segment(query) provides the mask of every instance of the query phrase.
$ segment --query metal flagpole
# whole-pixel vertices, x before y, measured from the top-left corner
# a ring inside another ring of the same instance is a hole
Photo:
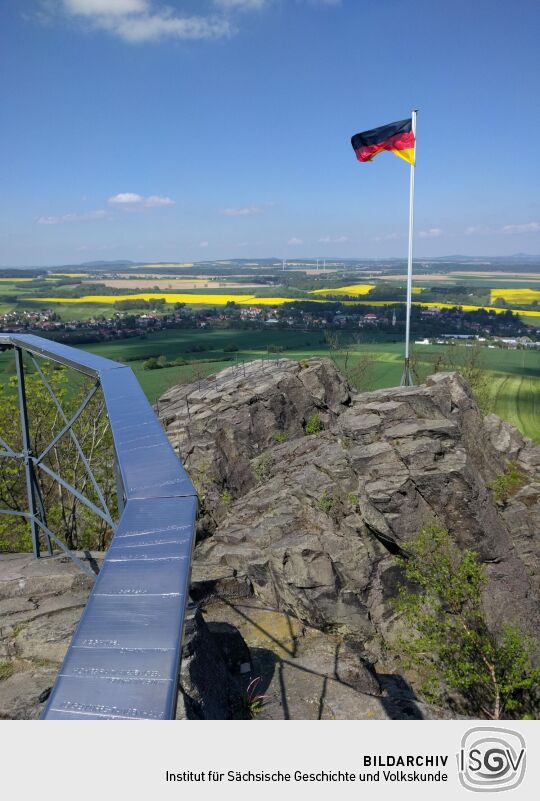
[[[409,231],[408,254],[407,289],[406,312],[406,328],[405,351],[404,369],[401,381],[401,386],[413,386],[413,381],[410,369],[410,321],[412,301],[412,269],[413,247],[414,209],[414,194],[415,164],[411,164],[410,169],[410,190],[409,213]],[[415,140],[414,155],[414,161],[416,161],[416,118],[417,110],[412,110],[412,131]]]

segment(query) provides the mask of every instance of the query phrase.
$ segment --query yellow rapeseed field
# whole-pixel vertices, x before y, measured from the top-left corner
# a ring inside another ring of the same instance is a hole
[[[321,295],[332,294],[341,295],[339,294],[359,296],[367,294],[375,287],[375,285],[369,284],[357,284],[334,288],[324,288],[310,291],[310,294],[319,294]]]
[[[371,284],[357,284],[353,285],[349,285],[336,288],[324,288],[310,291],[311,294],[330,295],[345,295],[360,296],[368,294],[376,286]],[[423,291],[423,287],[413,287],[412,290],[413,294],[418,294]]]
[[[89,303],[112,304],[118,301],[133,300],[141,300],[146,301],[154,299],[161,299],[170,304],[179,303],[213,305],[224,305],[231,301],[241,305],[255,304],[260,305],[277,305],[292,301],[287,298],[259,298],[253,295],[228,294],[166,293],[149,292],[144,293],[117,295],[87,295],[76,298],[47,297],[43,298],[32,298],[32,300],[54,303]]]
[[[184,261],[186,262],[182,262],[167,264],[143,264],[143,269],[148,270],[163,270],[173,267],[193,267],[193,262],[189,261]]]
[[[149,292],[145,293],[118,295],[87,295],[76,298],[46,297],[28,299],[38,302],[61,303],[95,303],[111,305],[118,301],[164,299],[168,304],[181,303],[220,306],[232,301],[240,305],[279,305],[290,302],[299,302],[303,298],[265,297],[259,297],[252,295],[229,294],[163,293]],[[449,309],[458,306],[465,311],[475,311],[483,308],[498,313],[503,313],[506,309],[491,306],[485,307],[474,305],[414,301],[414,305]],[[385,301],[360,300],[356,301],[345,301],[345,305],[389,306],[406,301]],[[540,316],[540,311],[531,311],[520,309],[512,309],[514,313],[530,316]],[[315,300],[312,302],[325,302],[322,300]]]
[[[87,273],[82,272],[68,273],[62,273],[58,272],[60,273],[49,273],[49,276],[54,277],[68,277],[72,278],[81,277],[85,277],[89,274]]]
[[[29,282],[35,279],[29,278],[25,277],[21,278],[16,278],[2,277],[1,276],[0,281],[5,282],[14,282],[12,283]]]
[[[540,302],[540,290],[536,290],[528,288],[500,288],[490,290],[490,301],[493,305],[497,299],[501,299],[510,304],[522,304],[529,305],[536,301]]]

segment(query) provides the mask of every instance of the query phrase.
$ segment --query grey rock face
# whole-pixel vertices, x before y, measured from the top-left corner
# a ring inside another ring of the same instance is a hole
[[[490,576],[484,602],[493,625],[514,622],[536,637],[540,620],[538,589],[539,560],[538,541],[540,447],[525,439],[513,428],[492,415],[484,421],[467,385],[457,374],[436,374],[421,386],[354,394],[327,360],[314,360],[308,368],[285,361],[245,377],[229,369],[223,395],[204,389],[198,397],[199,405],[189,420],[178,388],[159,401],[163,421],[195,477],[201,476],[201,464],[208,464],[209,487],[221,486],[228,494],[226,506],[216,498],[214,535],[198,544],[194,558],[198,570],[250,587],[266,606],[295,616],[311,626],[330,632],[341,632],[365,644],[390,637],[393,617],[389,600],[395,593],[399,575],[393,556],[407,547],[407,541],[434,515],[451,530],[463,546],[477,549]],[[502,507],[495,503],[489,485],[511,459],[527,472],[527,484]],[[324,422],[324,431],[307,437],[302,423],[317,408]],[[182,398],[198,396],[193,386],[181,389]],[[287,442],[276,442],[275,430],[288,434]]]
[[[270,363],[253,362],[243,367],[225,369],[214,379],[171,389],[160,398],[157,407],[160,419],[174,447],[197,487],[202,504],[200,532],[211,533],[224,514],[231,499],[243,494],[257,483],[257,465],[254,473],[250,461],[279,440],[303,436],[305,424],[312,415],[318,415],[322,425],[329,426],[350,402],[350,389],[330,359],[318,359],[303,363],[281,359]],[[264,473],[264,464],[258,469]]]
[[[92,583],[67,557],[44,558],[36,561],[31,554],[1,554],[0,559],[0,660],[3,664],[6,678],[0,679],[0,719],[35,719],[39,716],[86,602]],[[92,562],[100,563],[102,554],[92,554]],[[78,553],[80,558],[85,558],[84,553]]]

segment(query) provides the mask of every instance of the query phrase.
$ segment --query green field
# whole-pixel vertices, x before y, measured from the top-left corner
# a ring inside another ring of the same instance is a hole
[[[125,361],[131,366],[151,402],[155,402],[163,392],[175,384],[192,382],[237,363],[259,359],[291,358],[303,359],[318,355],[333,356],[342,369],[345,357],[345,346],[336,353],[330,352],[322,331],[303,332],[283,330],[184,329],[166,331],[116,342],[85,345],[85,349],[108,358]],[[535,351],[482,348],[483,367],[490,373],[490,387],[496,413],[518,427],[525,435],[540,441],[540,359]],[[370,390],[399,385],[403,361],[403,346],[401,342],[351,344],[348,365],[354,378],[356,363],[368,353],[370,361],[359,389]],[[433,364],[438,354],[445,353],[451,348],[456,362],[468,355],[464,346],[419,346],[415,348],[417,368],[422,379],[433,370]],[[169,362],[179,358],[187,360],[189,364],[153,370],[144,369],[143,362],[150,357],[164,355]],[[0,376],[5,380],[12,369],[10,353],[0,354]],[[283,348],[279,353],[269,352],[269,348]],[[230,346],[237,347],[238,351],[225,351]]]
[[[166,331],[119,341],[83,346],[92,352],[127,362],[132,367],[149,399],[153,402],[168,388],[178,383],[187,383],[218,372],[228,366],[254,359],[284,357],[302,359],[317,355],[333,355],[339,367],[343,367],[346,351],[330,353],[322,330],[306,332],[284,330],[182,329]],[[521,350],[517,351],[484,348],[483,353],[483,367],[489,372],[491,397],[496,412],[529,436],[540,441],[540,360],[537,352]],[[56,288],[69,294],[76,284],[66,284],[64,280],[19,281],[8,278],[0,281],[0,313],[15,308],[22,309],[53,308],[62,319],[87,319],[93,316],[110,316],[114,310],[115,295],[99,304],[71,303],[48,303],[28,300],[38,294],[54,294]],[[401,377],[403,346],[401,342],[372,343],[352,344],[348,358],[351,380],[362,373],[360,389],[370,390],[398,385]],[[539,275],[517,279],[492,275],[484,276],[448,276],[449,283],[456,285],[468,284],[485,303],[489,300],[489,287],[534,287]],[[448,351],[449,346],[416,346],[416,366],[421,379],[432,372],[437,355]],[[143,362],[150,357],[163,355],[169,362],[179,359],[187,360],[189,364],[153,370],[144,369]],[[299,289],[262,286],[250,289],[249,293],[264,297],[276,297],[286,291],[292,296],[306,294]],[[0,354],[0,381],[6,379],[10,371],[8,354]],[[454,362],[466,357],[466,347],[453,348]],[[522,315],[523,320],[538,326],[538,317]],[[210,281],[205,293],[222,293],[223,289],[212,287]],[[403,281],[385,283],[388,288],[402,286]],[[435,283],[418,276],[427,289]],[[360,371],[367,351],[370,364]],[[466,302],[464,296],[457,293],[456,302]],[[350,335],[339,333],[343,343]],[[201,290],[186,290],[188,295]]]
[[[172,330],[117,342],[88,345],[86,349],[108,358],[124,360],[132,367],[149,399],[153,402],[168,388],[178,383],[190,382],[242,361],[283,357],[301,359],[317,355],[334,356],[341,368],[345,357],[344,351],[332,355],[322,332],[216,329],[207,331],[197,330]],[[535,351],[491,349],[483,348],[482,353],[483,365],[490,374],[492,395],[496,413],[518,427],[525,435],[540,441],[540,359]],[[361,389],[370,390],[398,385],[401,377],[403,352],[402,343],[352,344],[349,358],[349,366],[353,375],[355,360],[361,359],[366,352],[370,354],[370,360]],[[423,378],[430,373],[436,356],[447,351],[450,346],[416,346],[415,352],[420,374]],[[178,357],[188,360],[190,364],[154,370],[143,370],[144,359],[164,354],[170,362]],[[465,347],[455,347],[454,351],[456,360],[467,355]],[[276,354],[268,353],[268,346],[280,347],[284,350]],[[237,346],[239,351],[231,353],[224,350],[228,346]],[[204,347],[205,351],[193,352],[194,347]]]

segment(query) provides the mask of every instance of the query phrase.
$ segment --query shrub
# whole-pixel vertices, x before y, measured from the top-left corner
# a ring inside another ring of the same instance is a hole
[[[336,503],[336,498],[325,489],[322,495],[318,501],[318,508],[327,514],[331,512],[334,507]]]
[[[495,502],[500,505],[504,505],[512,494],[518,490],[524,484],[526,479],[525,475],[514,462],[509,462],[504,473],[498,475],[490,484],[490,488],[493,492]]]
[[[359,500],[359,496],[353,493],[349,493],[348,498],[350,505],[354,508],[358,507]]]
[[[288,434],[284,432],[274,432],[272,436],[274,440],[278,443],[283,443],[287,441],[288,439]]]
[[[407,544],[408,556],[400,559],[407,583],[402,585],[394,605],[408,629],[407,634],[399,639],[398,644],[407,665],[417,671],[423,683],[423,691],[429,700],[441,700],[448,688],[460,692],[470,713],[492,719],[507,717],[518,718],[537,711],[540,691],[540,670],[532,666],[533,642],[514,626],[505,626],[497,637],[488,628],[482,604],[482,591],[486,581],[485,572],[476,553],[469,549],[460,549],[448,531],[437,522],[433,521],[423,527],[417,536]]]
[[[220,497],[222,502],[225,506],[229,506],[232,502],[233,498],[232,494],[230,490],[226,488],[222,492]]]
[[[147,370],[160,369],[170,366],[165,355],[160,355],[158,356],[153,356],[149,358],[143,362],[143,369]]]
[[[266,452],[258,459],[253,468],[254,473],[258,483],[261,483],[265,480],[270,477],[270,470],[272,462],[272,458],[270,453]]]
[[[308,419],[305,424],[305,433],[309,435],[319,433],[322,429],[322,424],[320,418],[318,414],[312,414]]]

